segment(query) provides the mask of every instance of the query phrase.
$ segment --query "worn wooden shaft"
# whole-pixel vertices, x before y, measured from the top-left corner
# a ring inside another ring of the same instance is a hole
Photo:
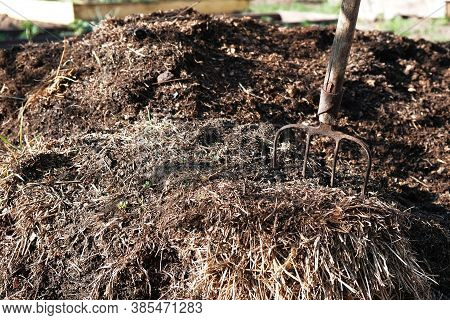
[[[361,0],[343,0],[342,2],[335,35],[333,42],[329,61],[323,87],[321,93],[318,115],[320,123],[333,124],[337,117],[342,97],[342,88],[344,81],[344,77],[352,42],[358,15],[359,8]]]

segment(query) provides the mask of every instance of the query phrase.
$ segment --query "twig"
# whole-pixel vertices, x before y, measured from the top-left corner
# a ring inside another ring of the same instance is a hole
[[[240,83],[239,84],[240,88],[242,89],[245,94],[246,92],[246,94],[254,97],[263,100],[263,98],[252,93],[251,90],[247,89]]]
[[[187,78],[182,78],[172,79],[160,82],[153,83],[153,85],[159,85],[163,84],[168,83],[179,81],[181,81],[190,80],[191,78],[189,77]]]
[[[94,50],[92,50],[92,53],[96,61],[100,68],[102,68],[102,66],[101,62],[99,58]]]
[[[63,51],[61,55],[59,64],[57,69],[56,74],[53,80],[54,80],[59,76],[60,68],[61,70],[61,65],[62,65],[65,54],[66,49],[67,41],[64,41]]]
[[[0,95],[0,98],[12,99],[16,100],[25,101],[26,99],[24,98],[12,96],[8,96]]]
[[[428,185],[418,179],[413,176],[411,176],[411,178],[420,184],[426,187],[426,188],[430,188]]]
[[[148,57],[148,56],[142,53],[141,53],[138,51],[134,49],[129,47],[128,49],[134,53],[142,57]]]

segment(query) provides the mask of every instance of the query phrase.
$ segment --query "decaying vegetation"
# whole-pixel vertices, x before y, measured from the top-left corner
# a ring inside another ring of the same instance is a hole
[[[64,44],[33,45],[1,52],[3,94],[26,100],[4,99],[0,105],[3,143],[0,165],[0,294],[1,298],[130,299],[146,298],[275,299],[360,299],[447,298],[450,274],[447,173],[448,153],[448,85],[449,45],[417,42],[382,33],[358,33],[349,69],[342,125],[370,140],[377,160],[368,199],[361,199],[353,189],[359,173],[347,164],[355,158],[350,147],[343,150],[337,188],[327,188],[328,141],[316,141],[306,180],[298,177],[300,147],[293,136],[284,136],[282,154],[286,166],[280,170],[270,168],[272,141],[276,128],[288,121],[312,121],[323,71],[323,63],[332,39],[332,29],[302,28],[288,30],[245,19],[203,16],[189,10],[107,21],[90,35],[69,40]]]

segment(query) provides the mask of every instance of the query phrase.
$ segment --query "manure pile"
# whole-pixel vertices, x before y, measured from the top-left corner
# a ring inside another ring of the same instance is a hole
[[[359,135],[371,144],[375,161],[367,199],[356,197],[364,163],[356,150],[346,146],[338,164],[337,188],[328,188],[331,142],[320,138],[314,142],[307,180],[299,177],[302,136],[285,136],[281,153],[285,167],[279,171],[270,168],[273,136],[277,128],[291,122],[316,123],[315,113],[333,35],[333,28],[281,28],[246,18],[207,16],[188,9],[104,21],[92,34],[58,43],[30,45],[0,51],[0,79],[2,83],[0,106],[0,298],[22,299],[138,298],[281,299],[355,299],[446,298],[450,295],[449,150],[449,90],[450,44],[415,41],[380,32],[357,32],[349,63],[340,125],[348,132]]]

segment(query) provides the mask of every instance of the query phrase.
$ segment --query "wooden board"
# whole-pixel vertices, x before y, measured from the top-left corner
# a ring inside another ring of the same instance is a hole
[[[59,24],[70,24],[74,19],[93,20],[101,19],[107,16],[113,16],[121,18],[134,13],[149,13],[161,10],[175,9],[193,6],[195,10],[205,13],[231,13],[244,11],[248,9],[250,0],[203,0],[199,1],[191,0],[157,0],[145,3],[100,4],[74,4],[70,1],[64,1],[24,0],[1,0],[0,5],[0,13],[19,20],[29,20],[39,22],[45,22]]]
[[[278,13],[281,17],[282,22],[288,24],[298,24],[304,22],[317,23],[315,24],[323,23],[328,24],[332,23],[336,23],[338,19],[338,14],[328,14],[312,12],[288,11],[278,11]]]
[[[44,22],[56,24],[69,24],[74,20],[73,7],[72,2],[33,0],[1,0],[0,5],[0,14],[5,14],[12,18],[20,20],[29,20],[39,22]]]
[[[73,8],[75,18],[86,20],[94,20],[103,18],[106,16],[112,16],[122,18],[128,15],[136,13],[149,13],[161,10],[177,9],[192,6],[196,10],[203,13],[229,13],[243,11],[249,8],[249,0],[204,0],[199,2],[182,0],[162,0],[148,3],[133,3],[111,4],[74,4]]]
[[[441,18],[445,17],[445,0],[366,0],[361,2],[361,5],[359,15],[360,19],[365,20],[371,20],[373,21],[381,17],[385,19],[391,19],[397,16],[401,16],[425,18]]]

